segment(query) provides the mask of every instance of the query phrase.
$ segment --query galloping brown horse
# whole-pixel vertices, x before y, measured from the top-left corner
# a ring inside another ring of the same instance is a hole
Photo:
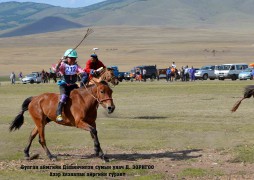
[[[246,86],[244,90],[244,97],[237,101],[233,107],[232,106],[231,112],[235,112],[238,108],[243,100],[247,98],[250,98],[252,95],[254,98],[254,85],[248,85],[250,86]]]
[[[100,146],[97,134],[96,125],[95,121],[97,117],[97,109],[99,105],[106,109],[108,113],[113,113],[115,108],[112,97],[112,90],[104,80],[102,82],[91,85],[73,90],[70,95],[70,97],[65,105],[63,109],[62,115],[64,120],[60,123],[55,121],[56,117],[56,112],[57,106],[59,99],[59,94],[51,93],[45,93],[38,96],[30,97],[25,100],[22,105],[22,110],[16,117],[11,124],[9,129],[12,131],[20,128],[24,121],[24,112],[28,110],[35,124],[35,127],[31,133],[29,139],[28,144],[24,150],[25,156],[28,160],[30,156],[29,151],[30,147],[33,140],[39,132],[39,142],[45,151],[48,157],[52,160],[57,158],[51,154],[46,145],[45,134],[45,125],[51,121],[54,121],[59,124],[67,126],[75,126],[78,128],[89,131],[94,141],[95,155],[106,161],[108,160],[105,156]]]

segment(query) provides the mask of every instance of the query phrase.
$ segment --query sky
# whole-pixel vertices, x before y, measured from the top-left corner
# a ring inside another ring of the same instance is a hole
[[[0,0],[0,4],[2,2],[8,2],[12,1],[21,2],[28,2],[43,3],[53,5],[55,6],[68,7],[72,8],[83,7],[98,3],[103,1],[107,1],[105,0]]]

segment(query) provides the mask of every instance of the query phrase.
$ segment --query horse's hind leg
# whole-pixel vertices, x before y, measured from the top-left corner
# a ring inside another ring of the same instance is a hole
[[[38,133],[38,129],[36,126],[32,131],[29,138],[28,144],[24,150],[25,156],[25,158],[29,159],[30,155],[29,156],[29,151],[33,140],[36,136]]]
[[[45,151],[47,155],[49,158],[49,159],[54,160],[56,159],[56,156],[53,156],[50,152],[46,145],[45,134],[45,126],[44,124],[38,127],[37,125],[38,128],[39,136],[39,142]]]
[[[55,160],[56,158],[56,156],[53,156],[48,149],[46,145],[45,134],[45,126],[48,122],[46,117],[38,111],[35,111],[38,113],[32,113],[34,114],[30,113],[30,114],[32,117],[37,127],[39,135],[39,142],[45,151],[47,155],[51,160]],[[35,108],[36,108],[36,106],[32,107]]]

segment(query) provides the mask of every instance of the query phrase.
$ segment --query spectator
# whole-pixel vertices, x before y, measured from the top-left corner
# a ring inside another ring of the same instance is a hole
[[[146,81],[146,69],[143,69],[143,77],[145,83]]]
[[[11,84],[15,84],[15,80],[16,76],[14,72],[12,72],[10,76]]]
[[[166,81],[169,82],[167,81],[171,80],[171,68],[169,66],[166,71]]]
[[[22,81],[22,78],[23,76],[21,71],[19,74],[19,80]]]
[[[186,67],[184,69],[184,81],[189,81],[189,69],[187,64]]]
[[[196,71],[193,67],[192,65],[192,68],[190,70],[190,77],[191,81],[195,81],[195,73]]]

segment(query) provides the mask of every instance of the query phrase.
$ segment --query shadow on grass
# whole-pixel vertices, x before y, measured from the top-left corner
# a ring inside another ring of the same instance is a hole
[[[171,152],[168,151],[159,153],[147,153],[149,154],[141,153],[132,153],[114,154],[106,154],[106,155],[109,159],[118,160],[135,161],[145,159],[152,159],[169,158],[174,161],[176,161],[192,159],[198,158],[202,156],[201,154],[195,155],[190,155],[190,153],[195,152],[199,152],[203,150],[201,149],[192,149],[190,150],[186,150]],[[96,157],[93,155],[83,155],[65,154],[59,154],[56,156],[75,157],[73,158],[88,159]]]
[[[158,116],[137,116],[139,117],[134,117],[134,119],[165,119],[168,117]]]
[[[165,158],[169,158],[174,161],[176,161],[192,159],[198,158],[202,156],[201,154],[197,155],[189,155],[191,154],[189,153],[202,151],[202,149],[194,149],[190,150],[186,150],[171,152],[168,151],[159,153],[155,153],[141,154],[137,153],[125,154],[107,154],[107,157],[109,157],[109,159],[124,160],[135,161],[143,159],[156,159]]]

